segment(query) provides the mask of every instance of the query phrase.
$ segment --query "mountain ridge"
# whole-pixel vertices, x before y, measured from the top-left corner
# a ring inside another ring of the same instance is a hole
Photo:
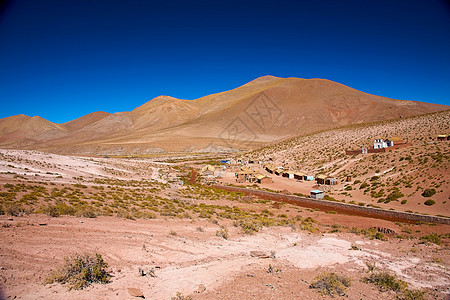
[[[365,93],[339,83],[324,79],[282,78],[268,75],[260,77],[234,89],[205,96],[192,100],[185,100],[163,95],[156,97],[128,112],[119,112],[112,114],[105,112],[94,112],[62,124],[53,123],[40,117],[31,117],[20,115],[0,119],[0,147],[9,148],[44,150],[59,153],[82,154],[112,154],[149,153],[165,151],[199,151],[214,148],[218,151],[235,151],[248,149],[281,139],[345,125],[392,119],[445,110],[450,106],[407,100],[397,100]]]

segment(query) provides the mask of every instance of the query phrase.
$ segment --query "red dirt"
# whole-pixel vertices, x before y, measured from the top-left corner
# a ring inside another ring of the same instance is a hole
[[[353,205],[349,205],[342,203],[339,204],[347,207],[335,207],[333,202],[329,203],[325,201],[317,200],[313,204],[311,199],[288,195],[290,196],[275,193],[257,190],[235,187],[217,185],[213,185],[214,188],[223,189],[229,191],[245,193],[247,195],[252,195],[264,199],[268,199],[296,205],[313,209],[330,210],[340,213],[355,216],[359,216],[387,220],[394,222],[399,221],[397,222],[415,223],[418,221],[423,221],[423,218],[432,218],[434,223],[450,224],[450,219],[418,215],[408,214],[408,217],[402,217],[402,215],[407,213],[397,212],[397,216],[393,216],[385,215],[392,213],[392,211],[373,209],[373,212],[366,212],[358,210],[360,208]],[[364,208],[368,210],[372,208]]]

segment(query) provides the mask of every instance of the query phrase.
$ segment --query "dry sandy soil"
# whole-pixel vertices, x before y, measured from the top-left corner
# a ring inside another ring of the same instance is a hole
[[[374,286],[360,281],[368,275],[366,263],[375,263],[379,270],[387,271],[408,283],[410,289],[420,289],[425,292],[425,299],[441,299],[450,293],[449,250],[449,238],[450,226],[442,225],[392,223],[387,221],[316,211],[290,205],[244,198],[194,185],[180,185],[178,180],[186,171],[183,166],[188,162],[173,163],[134,158],[125,159],[65,156],[32,151],[0,150],[0,204],[11,203],[27,206],[27,210],[18,210],[16,215],[0,215],[0,283],[5,298],[34,299],[132,299],[128,288],[138,288],[147,299],[169,299],[179,292],[197,299],[256,299],[321,299],[325,297],[309,287],[316,276],[326,271],[349,277],[352,284],[345,292],[349,299],[364,299],[395,298],[394,292],[382,292]],[[96,284],[84,290],[68,290],[66,285],[55,284],[43,285],[44,280],[66,257],[78,253],[100,253],[109,264],[111,282],[107,284]],[[75,209],[76,215],[87,207],[94,218],[62,215],[50,218],[51,211],[44,209],[60,201]],[[239,223],[244,218],[255,221],[265,217],[281,226],[264,226],[252,234],[245,234]],[[393,230],[396,234],[386,235],[387,240],[371,239],[363,234],[351,233],[354,227],[359,231],[374,226]],[[427,243],[421,238],[432,233],[442,236],[442,245]],[[251,251],[262,251],[275,257],[259,258],[251,255]],[[146,270],[153,269],[156,277],[140,276],[139,268]],[[228,231],[228,240],[216,235],[224,228]],[[238,213],[227,218],[227,207]],[[309,218],[315,219],[311,226],[302,222]],[[362,250],[350,250],[353,244]],[[140,210],[145,210],[149,213],[143,216]],[[274,272],[268,272],[271,265]]]
[[[375,263],[379,268],[396,274],[413,288],[428,288],[427,298],[443,298],[450,290],[449,263],[450,255],[447,247],[423,244],[413,240],[399,240],[377,241],[346,233],[320,234],[315,235],[285,227],[268,228],[254,235],[242,235],[237,228],[225,222],[220,223],[228,226],[230,234],[228,241],[215,235],[220,226],[203,220],[194,221],[172,220],[129,220],[106,217],[91,219],[71,217],[51,218],[42,214],[25,217],[0,217],[0,225],[10,224],[1,230],[0,261],[0,278],[7,297],[29,299],[133,299],[128,293],[128,288],[139,288],[147,299],[169,299],[179,292],[185,295],[194,295],[194,299],[257,299],[289,299],[298,298],[323,299],[321,295],[308,287],[316,275],[326,270],[349,276],[352,280],[352,285],[346,293],[350,299],[372,299],[394,297],[388,292],[380,292],[377,288],[359,281],[367,274],[366,262]],[[62,263],[65,255],[84,252],[101,254],[109,264],[112,277],[110,284],[98,284],[81,291],[68,291],[66,287],[58,284],[42,285],[43,280],[55,265]],[[249,252],[258,250],[266,252],[274,251],[276,257],[264,259],[251,256]],[[156,277],[139,276],[139,268],[145,269],[154,268]],[[202,284],[207,289],[201,293],[196,293]],[[357,245],[362,250],[350,250],[351,245]],[[274,267],[274,273],[267,273],[270,264]]]
[[[301,171],[314,176],[321,174],[337,178],[338,182],[337,186],[321,186],[327,194],[335,199],[390,209],[438,215],[450,216],[450,141],[436,142],[436,136],[445,132],[450,132],[450,111],[377,123],[345,127],[291,139],[249,152],[242,156],[258,161],[268,161],[270,157],[276,166],[282,166],[293,171],[302,163]],[[358,148],[362,145],[371,147],[376,136],[389,137],[401,137],[412,145],[383,153],[363,155],[346,155],[345,150]],[[284,188],[292,192],[300,192],[310,185],[306,184],[297,184],[285,178],[279,178],[275,175],[270,175],[275,181],[274,187],[264,186],[275,190]],[[386,203],[387,196],[396,189],[404,195],[399,198]],[[434,189],[436,193],[429,198],[421,195],[427,189]],[[434,200],[434,205],[425,205],[425,200]],[[347,176],[351,176],[351,182],[346,181]],[[363,183],[368,186],[362,188]]]

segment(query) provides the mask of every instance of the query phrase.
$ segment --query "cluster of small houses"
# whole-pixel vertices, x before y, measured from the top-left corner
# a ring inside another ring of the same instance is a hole
[[[442,134],[437,136],[437,141],[445,141],[450,140],[450,134]]]
[[[272,178],[250,168],[248,166],[256,163],[264,166],[263,167],[268,173],[300,181],[316,181],[318,185],[336,185],[338,182],[336,178],[322,174],[314,176],[306,174],[300,171],[292,170],[286,170],[284,167],[276,166],[272,163],[263,164],[263,162],[256,162],[249,160],[238,160],[234,162],[231,160],[221,160],[220,163],[222,164],[221,168],[230,170],[235,172],[236,182],[241,183],[245,182],[262,184],[269,183],[273,183]],[[399,137],[386,138],[380,137],[376,137],[372,148],[365,148],[364,145],[361,149],[349,150],[346,151],[347,154],[363,154],[383,152],[387,150],[405,147],[409,145],[406,140]],[[204,165],[199,174],[208,178],[214,178],[216,169],[213,165]],[[317,190],[310,191],[310,198],[323,199],[323,191]],[[450,135],[438,135],[436,140],[441,141],[450,140]],[[346,181],[352,181],[349,176]]]
[[[249,161],[239,161],[235,164],[230,160],[222,160],[221,162],[222,166],[218,168],[224,168],[235,172],[236,182],[241,183],[247,182],[250,183],[257,183],[261,184],[270,183],[274,183],[271,177],[264,175],[259,172],[248,167],[248,163],[252,164],[255,162]],[[263,164],[263,167],[268,173],[300,181],[315,181],[320,185],[336,185],[338,182],[336,178],[320,174],[315,177],[304,173],[300,171],[286,170],[282,167],[277,167],[271,163]],[[207,177],[213,177],[217,168],[211,165],[204,165],[200,172],[201,175]],[[310,198],[323,199],[323,191],[317,190],[311,190]],[[262,165],[262,161],[258,163]]]

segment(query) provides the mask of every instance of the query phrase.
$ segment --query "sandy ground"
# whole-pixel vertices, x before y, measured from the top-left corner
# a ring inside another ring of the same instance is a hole
[[[224,222],[220,225],[227,225],[231,237],[227,240],[214,235],[220,226],[204,221],[150,220],[130,220],[106,217],[91,219],[71,217],[52,218],[42,215],[9,218],[0,215],[1,228],[0,233],[0,281],[8,297],[23,299],[133,299],[128,293],[128,288],[139,288],[147,299],[169,299],[178,292],[201,299],[233,298],[237,295],[249,300],[254,295],[266,295],[267,299],[304,297],[318,299],[323,297],[304,284],[297,285],[302,281],[309,282],[325,268],[358,279],[365,274],[365,262],[375,262],[379,267],[396,273],[413,287],[436,289],[439,297],[450,292],[449,251],[434,245],[419,244],[409,240],[385,242],[372,240],[346,233],[316,235],[293,231],[288,227],[268,228],[254,235],[242,235],[237,228]],[[112,277],[111,284],[98,285],[79,291],[69,291],[59,284],[43,285],[42,281],[52,268],[63,262],[63,257],[75,253],[101,253],[110,266]],[[370,295],[367,299],[377,299],[377,289],[356,281],[357,289],[349,288],[350,298]],[[274,251],[275,258],[262,259],[249,255],[254,250]],[[270,264],[284,272],[281,279],[265,272]],[[139,275],[138,269],[154,268],[156,278]],[[352,244],[360,246],[360,251],[349,250]],[[195,293],[202,285],[207,289],[201,294]],[[262,282],[254,283],[260,276]]]
[[[117,159],[94,157],[82,157],[61,155],[36,151],[22,150],[10,150],[0,149],[0,179],[2,182],[9,181],[17,181],[16,177],[20,176],[30,179],[56,183],[70,183],[96,179],[118,179],[125,180],[146,178],[146,179],[164,182],[166,181],[158,172],[161,165],[166,166],[167,164],[159,162],[148,161],[143,161],[139,159]]]
[[[218,205],[237,206],[246,211],[269,209],[276,215],[285,214],[291,217],[315,218],[323,229],[320,234],[312,234],[305,231],[296,231],[289,227],[262,228],[256,235],[243,235],[231,220],[183,219],[161,217],[151,220],[132,220],[115,217],[84,218],[65,216],[54,218],[38,214],[16,217],[0,215],[0,289],[6,298],[31,299],[133,299],[127,289],[132,288],[140,289],[147,299],[169,299],[179,292],[185,295],[193,295],[194,299],[323,299],[321,295],[308,286],[321,271],[332,271],[352,278],[352,285],[346,292],[349,299],[378,299],[395,298],[393,294],[379,291],[374,287],[360,281],[367,274],[366,262],[375,263],[379,268],[396,274],[413,288],[427,289],[427,299],[442,299],[450,293],[449,250],[447,241],[441,246],[421,243],[419,237],[434,232],[439,234],[450,232],[449,226],[405,225],[380,220],[315,211],[289,205],[274,206],[248,201],[240,202],[218,199],[208,203]],[[168,164],[139,159],[86,158],[27,151],[0,150],[0,183],[15,183],[34,184],[33,180],[67,185],[79,183],[93,184],[88,180],[106,178],[130,180],[143,178],[167,182],[175,176]],[[66,257],[78,253],[101,253],[108,263],[112,278],[109,284],[92,286],[82,291],[68,291],[67,287],[57,284],[44,285],[43,281]],[[407,226],[411,228],[414,239],[399,239],[389,237],[388,241],[371,240],[365,237],[343,232],[325,233],[336,223],[350,227],[367,228],[374,226],[392,229],[398,234]],[[276,182],[266,188],[308,193],[314,183],[308,182],[302,183],[272,175]],[[249,252],[258,250],[268,253],[274,252],[275,257],[263,259],[251,256]],[[154,269],[156,277],[140,276],[139,269]],[[230,235],[228,240],[215,235],[225,225]],[[171,193],[176,194],[180,187],[172,185],[160,195]],[[190,199],[195,204],[209,200]],[[267,273],[270,264],[275,268],[273,273]],[[352,245],[357,245],[361,250],[349,250]]]

